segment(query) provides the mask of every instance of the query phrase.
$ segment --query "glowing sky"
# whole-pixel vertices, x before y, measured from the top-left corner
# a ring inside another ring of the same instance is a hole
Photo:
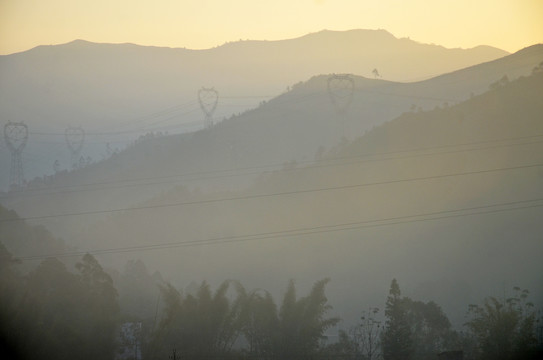
[[[364,29],[386,29],[397,37],[408,37],[419,42],[439,44],[448,47],[471,47],[483,44],[490,45],[512,52],[533,44],[543,42],[543,0],[371,0],[131,0],[0,0],[0,55],[27,50],[37,45],[66,43],[75,39],[83,39],[95,42],[121,43],[128,42],[137,44],[202,49],[241,39],[274,40],[296,37],[325,29],[333,30]]]

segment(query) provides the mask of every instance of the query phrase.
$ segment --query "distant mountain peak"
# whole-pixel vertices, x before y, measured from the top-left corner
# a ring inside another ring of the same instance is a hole
[[[67,45],[71,45],[88,44],[93,44],[95,43],[82,39],[76,39],[68,43],[65,44]]]
[[[201,50],[210,50],[219,48],[241,46],[246,47],[253,44],[274,43],[281,43],[287,41],[299,41],[310,40],[314,42],[319,40],[328,41],[339,41],[343,42],[347,40],[378,42],[407,41],[422,45],[437,46],[447,50],[446,47],[436,44],[430,44],[419,42],[408,37],[398,38],[388,31],[384,29],[360,29],[338,30],[323,29],[319,31],[306,34],[295,38],[274,40],[264,40],[242,39],[227,42],[221,45]],[[67,43],[52,45],[39,45],[33,49],[56,47],[81,48],[87,48],[90,46],[110,45],[119,46],[128,46],[146,48],[156,48],[175,49],[190,50],[184,47],[175,47],[149,46],[130,43],[106,43],[94,42],[82,39],[76,39]],[[509,53],[498,48],[486,45],[479,45],[467,50],[476,50],[483,51],[490,50],[502,52],[502,56],[508,55]]]
[[[333,37],[349,36],[366,37],[370,37],[376,39],[397,39],[395,36],[386,30],[382,29],[360,29],[338,30],[334,30],[324,29],[317,32],[310,33],[302,36],[299,38],[318,37],[326,36]]]
[[[334,33],[338,34],[343,33],[356,33],[363,34],[361,33],[372,34],[385,34],[389,36],[394,37],[391,33],[384,29],[363,29],[357,28],[359,29],[338,30],[334,30],[324,29],[320,31],[308,34],[309,35],[313,34],[330,33]]]

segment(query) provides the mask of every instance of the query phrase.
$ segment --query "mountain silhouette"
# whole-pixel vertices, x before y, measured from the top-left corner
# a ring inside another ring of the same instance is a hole
[[[205,192],[247,187],[263,171],[274,171],[296,163],[301,164],[314,161],[324,154],[344,145],[341,139],[352,140],[403,114],[452,106],[488,89],[492,84],[506,76],[512,79],[516,76],[528,73],[543,60],[543,45],[537,45],[506,57],[420,82],[402,83],[352,76],[355,86],[352,102],[345,113],[338,113],[327,90],[327,83],[331,75],[316,76],[305,82],[296,84],[291,90],[262,104],[257,108],[227,119],[209,129],[186,134],[164,136],[150,135],[110,158],[76,171],[62,172],[44,182],[34,182],[27,193],[13,193],[3,200],[9,207],[13,207],[23,216],[30,216],[45,210],[42,205],[47,204],[47,211],[72,212],[133,206],[182,184],[189,189],[199,189]],[[425,137],[425,132],[421,129],[420,136]]]
[[[384,30],[330,31],[326,30],[293,39],[276,41],[236,41],[206,50],[141,46],[130,44],[100,44],[78,40],[63,45],[41,46],[16,54],[0,56],[0,116],[4,121],[25,122],[33,133],[25,152],[26,179],[53,173],[53,162],[58,159],[63,168],[67,168],[69,155],[62,136],[67,127],[83,127],[89,134],[94,133],[122,132],[122,135],[88,137],[83,153],[97,160],[105,156],[107,142],[114,149],[150,131],[175,132],[191,131],[200,127],[204,117],[198,106],[196,94],[201,87],[215,87],[221,95],[214,117],[216,121],[256,106],[262,101],[278,95],[294,84],[319,74],[349,73],[372,78],[375,68],[384,79],[391,81],[411,81],[427,78],[505,56],[507,52],[483,45],[472,49],[448,49],[435,45],[422,44],[408,39],[399,39]],[[7,175],[0,180],[0,188],[6,188]],[[9,160],[7,155],[2,155],[2,164]]]

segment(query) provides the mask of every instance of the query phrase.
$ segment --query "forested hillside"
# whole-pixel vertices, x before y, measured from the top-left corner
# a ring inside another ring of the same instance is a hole
[[[492,90],[457,105],[426,111],[406,113],[395,120],[376,128],[362,137],[326,153],[314,164],[288,163],[283,169],[261,175],[253,186],[244,191],[226,190],[212,193],[180,187],[134,207],[113,213],[81,233],[79,241],[89,249],[123,249],[101,256],[107,264],[117,263],[140,253],[145,255],[146,263],[164,273],[175,273],[176,283],[207,280],[213,285],[225,278],[239,279],[250,287],[263,285],[271,291],[278,291],[275,279],[289,279],[293,274],[304,282],[331,276],[334,296],[351,299],[342,303],[341,310],[348,313],[359,301],[357,287],[352,284],[353,276],[363,285],[378,289],[392,277],[402,273],[402,280],[414,293],[442,303],[445,309],[454,312],[453,322],[461,322],[462,309],[457,304],[470,302],[503,286],[503,281],[533,289],[536,302],[541,303],[542,295],[536,284],[541,282],[538,257],[541,252],[540,234],[542,143],[543,126],[539,115],[543,111],[541,71],[511,82],[497,82]],[[454,301],[446,294],[456,292]]]

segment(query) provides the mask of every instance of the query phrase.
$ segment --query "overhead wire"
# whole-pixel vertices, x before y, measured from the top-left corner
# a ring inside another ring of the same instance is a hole
[[[167,127],[157,128],[152,127],[178,117],[185,116],[198,110],[198,108],[161,119],[138,129],[113,131],[107,132],[89,132],[85,134],[88,136],[113,136],[135,134],[153,131],[164,131],[182,128],[192,127],[192,131],[200,130],[200,127],[194,128],[201,121],[181,124],[172,124]],[[123,126],[134,121],[137,123],[161,116],[184,108],[188,106],[192,106],[197,103],[194,99],[182,104],[169,107],[150,114],[135,118],[134,120],[126,121],[119,126]],[[273,105],[282,105],[295,102],[300,103],[325,94],[324,91],[305,93],[298,98],[295,97],[281,100],[285,94],[282,94],[272,99]],[[377,94],[392,96],[413,97],[421,99],[426,99],[437,100],[434,98],[419,96],[413,96],[398,94],[372,91]],[[65,133],[30,131],[29,135],[65,136]],[[227,96],[222,98],[260,98],[271,97],[268,95],[249,95],[245,96]],[[372,92],[367,89],[359,89],[355,88],[356,91]],[[113,141],[95,142],[96,144],[101,143],[107,144]],[[128,143],[131,141],[114,141],[117,143]],[[446,99],[436,99],[439,100],[448,100]],[[57,142],[60,144],[65,142]]]
[[[116,124],[115,127],[122,126],[131,125],[154,119],[198,104],[197,100],[192,100],[181,104],[169,107],[158,111]],[[177,117],[183,116],[199,110],[199,106],[197,108],[172,115],[164,119],[156,121],[141,128],[129,130],[105,131],[91,132],[87,132],[86,135],[93,136],[97,136],[118,135],[135,133],[152,130],[157,131],[162,129],[149,129],[149,127]],[[59,132],[37,131],[30,131],[29,134],[36,135],[65,136],[65,133]],[[257,95],[243,96],[232,96],[220,97],[227,99],[256,98],[260,98],[271,97],[268,95]],[[182,126],[186,124],[178,124]]]
[[[194,100],[192,100],[183,104],[177,105],[149,114],[138,117],[124,122],[119,124],[115,124],[115,126],[124,126],[128,124],[139,123],[143,121],[152,120],[163,115],[171,113],[171,112],[181,110],[189,106],[192,106],[198,102]],[[98,136],[113,135],[126,134],[138,132],[145,131],[149,125],[147,125],[142,128],[130,130],[105,131],[91,132],[86,132],[85,135]],[[40,135],[61,136],[65,136],[65,133],[61,132],[35,131],[30,131],[29,134],[32,135]],[[179,114],[175,114],[174,116],[182,116],[183,113]]]
[[[182,104],[169,107],[162,110],[126,121],[120,125],[136,123],[155,118],[165,114],[198,104],[196,100],[192,100]],[[186,112],[171,116],[167,119],[163,119],[139,129],[116,131],[89,132],[85,135],[95,136],[116,135],[136,133],[144,131],[149,131],[148,127],[176,117],[185,115],[197,111],[198,108]],[[457,99],[443,98],[438,98],[434,97],[394,93],[382,92],[364,88],[355,88],[354,91],[359,92],[373,93],[380,95],[402,97],[414,98],[422,100],[443,101],[458,101]],[[305,93],[293,98],[281,99],[285,94],[277,95],[271,102],[276,105],[286,104],[300,101],[305,101],[316,96],[325,95],[326,91],[316,91]],[[222,96],[221,98],[229,99],[242,98],[268,98],[273,96],[267,95],[248,95],[244,96],[241,95],[237,96]],[[64,136],[66,134],[59,132],[30,131],[29,134],[34,135]]]
[[[543,201],[543,198],[539,198],[506,203],[502,203],[468,208],[441,211],[422,214],[409,215],[393,218],[376,219],[344,224],[325,225],[309,228],[305,228],[266,233],[248,235],[237,237],[225,237],[181,242],[166,244],[143,245],[143,248],[130,247],[96,250],[96,254],[130,251],[144,251],[151,246],[156,247],[172,245],[172,247],[181,246],[207,245],[219,243],[253,240],[283,236],[294,236],[333,231],[342,231],[352,229],[352,225],[356,228],[375,226],[382,226],[421,221],[430,221],[440,219],[463,216],[469,216],[532,208],[541,207],[543,204],[520,206],[515,205],[533,202]],[[315,189],[309,189],[280,193],[264,194],[233,198],[229,198],[180,203],[166,204],[152,206],[138,207],[66,214],[50,215],[17,219],[4,219],[0,221],[28,220],[53,217],[79,215],[97,213],[138,210],[150,208],[176,206],[190,204],[247,199],[257,197],[262,197],[286,195],[318,191],[324,191],[395,183],[400,182],[426,180],[454,176],[458,176],[526,168],[542,167],[543,164],[529,164],[505,168],[481,170],[454,174],[447,174],[407,179],[402,179],[380,182]],[[511,208],[487,210],[462,214],[452,214],[429,218],[407,220],[408,218],[439,215],[454,212],[481,210],[499,206]],[[540,140],[532,143],[497,145],[500,146],[511,146],[540,143]],[[535,138],[543,135],[535,135],[522,138]],[[67,256],[78,256],[88,252],[79,252],[78,255],[64,255]],[[453,151],[472,151],[480,149],[469,149]],[[440,102],[447,99],[431,98]],[[377,224],[377,222],[385,222],[390,221],[385,224]],[[493,142],[507,140],[493,140]],[[26,259],[37,259],[31,257]],[[426,156],[427,154],[417,155]],[[478,142],[481,144],[486,142]]]
[[[359,88],[355,87],[354,91],[360,92],[373,93],[381,95],[411,98],[423,100],[442,101],[449,101],[456,102],[461,100],[457,99],[438,97],[415,95],[388,92],[376,91],[375,89],[380,87],[366,88]],[[124,124],[128,124],[134,122],[140,122],[154,116],[154,117],[162,115],[164,113],[170,112],[186,106],[193,105],[198,102],[195,100],[191,100],[181,104],[175,105],[129,120],[125,121]],[[284,94],[278,95],[244,95],[222,96],[220,97],[225,99],[248,98],[271,98],[280,99]],[[64,133],[44,132],[29,132],[29,134],[40,135],[64,135]],[[323,94],[326,92],[320,91],[308,94],[309,95]],[[99,135],[106,134],[106,132],[98,132],[94,135]],[[403,82],[398,82],[395,84],[407,84]],[[109,134],[116,134],[119,132],[113,132]],[[87,135],[93,134],[92,132]]]
[[[305,94],[298,99],[294,98],[287,99],[286,101],[279,101],[284,94],[278,96],[272,101],[276,104],[280,104],[296,101],[304,101],[315,96],[324,94],[326,92],[320,91],[311,93]],[[417,95],[411,96],[411,95],[388,93],[365,89],[354,89],[357,91],[373,92],[377,94],[383,95],[400,96],[404,97],[404,96],[422,99],[429,99],[437,101],[448,100],[454,101],[455,100],[440,98],[419,96]],[[88,133],[91,135],[107,135],[127,133],[133,133],[151,130],[143,128],[143,129],[136,130],[120,131],[108,133],[103,132],[93,133]],[[149,115],[166,113],[180,106],[190,105],[195,103],[195,101],[191,101],[184,104],[174,106],[158,112]],[[146,125],[146,127],[152,126],[178,116],[180,115],[175,115],[175,116],[159,120],[154,123]],[[191,124],[180,124],[178,125],[170,125],[170,128],[175,128],[182,126],[193,125]],[[33,134],[63,135],[65,135],[60,133],[41,133],[37,132]],[[267,96],[250,95],[245,97],[268,97]],[[193,109],[186,113],[190,113],[195,111],[198,109]],[[245,96],[236,96],[235,98],[240,98]],[[195,124],[200,122],[192,122]],[[233,98],[235,97],[225,97],[228,98]],[[280,166],[278,165],[270,165],[273,166]],[[179,176],[185,176],[184,174]],[[232,176],[231,174],[226,176]]]
[[[158,185],[163,184],[178,183],[184,181],[206,180],[229,177],[254,175],[259,174],[264,170],[278,170],[285,166],[283,162],[265,165],[249,167],[176,174],[171,175],[135,178],[112,181],[105,181],[81,184],[37,188],[13,191],[0,198],[37,196],[112,189],[117,188]],[[431,147],[423,147],[404,150],[377,153],[338,157],[323,160],[319,163],[314,161],[304,161],[296,162],[296,165],[308,165],[304,167],[287,168],[281,170],[288,171],[296,171],[317,168],[348,165],[359,163],[387,161],[456,153],[486,150],[499,148],[543,143],[543,140],[509,144],[501,144],[483,147],[416,154],[398,157],[391,157],[372,159],[367,158],[378,156],[388,156],[416,152],[444,149],[504,142],[542,138],[543,135],[534,135],[463,143],[451,145],[443,145]]]
[[[320,192],[336,190],[345,190],[373,186],[395,184],[408,182],[441,179],[445,178],[497,172],[532,168],[543,167],[543,163],[532,164],[499,168],[472,171],[437,175],[398,179],[357,184],[324,187],[309,189],[301,189],[281,192],[236,196],[213,199],[199,200],[176,202],[163,204],[147,205],[120,208],[73,212],[54,214],[30,216],[14,218],[8,218],[0,219],[0,223],[43,219],[87,215],[94,215],[108,213],[114,213],[143,210],[177,207],[181,206],[201,204],[206,204],[230,201],[248,200],[258,198],[264,198]]]
[[[275,238],[303,236],[358,229],[396,225],[410,223],[441,220],[445,219],[487,214],[493,214],[511,211],[543,207],[543,198],[521,200],[467,207],[414,214],[351,222],[298,228],[279,231],[257,233],[242,235],[216,237],[198,240],[193,240],[144,245],[140,245],[71,252],[63,252],[19,257],[20,260],[39,260],[51,257],[72,257],[87,254],[98,255],[131,252],[137,252],[193,246],[205,246],[259,240],[267,240]]]

